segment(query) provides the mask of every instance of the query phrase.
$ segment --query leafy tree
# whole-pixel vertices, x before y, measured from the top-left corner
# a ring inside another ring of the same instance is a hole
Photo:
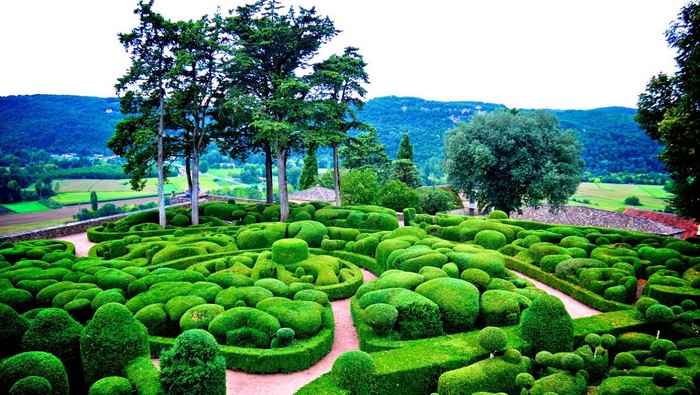
[[[388,179],[391,162],[386,152],[386,148],[379,139],[375,128],[359,133],[357,137],[349,142],[339,150],[339,155],[344,158],[343,162],[343,166],[349,169],[371,169],[378,174],[378,178],[380,182],[385,181]]]
[[[421,181],[416,164],[412,161],[408,159],[398,159],[393,162],[393,166],[391,179],[402,182],[410,188],[416,188],[421,186]]]
[[[340,180],[341,196],[343,205],[356,205],[375,204],[380,187],[375,172],[368,168],[362,170],[356,169],[351,171]]]
[[[402,138],[400,142],[397,154],[397,159],[406,159],[412,161],[414,160],[413,155],[413,146],[410,140],[408,133],[404,133]]]
[[[572,132],[562,132],[555,116],[543,111],[532,112],[498,111],[491,114],[474,116],[468,124],[462,124],[448,132],[445,141],[445,167],[450,183],[470,197],[474,195],[482,208],[493,208],[508,212],[519,209],[524,205],[537,206],[547,202],[553,210],[566,203],[569,197],[575,193],[580,181],[583,162],[580,157],[580,147]]]
[[[451,193],[443,189],[434,187],[423,187],[416,190],[421,200],[421,205],[422,212],[432,215],[434,215],[439,212],[445,212],[453,208],[453,198]]]
[[[241,181],[246,184],[255,184],[260,182],[259,177],[260,177],[260,173],[257,165],[251,164],[246,164],[243,169],[241,176]]]
[[[90,196],[90,204],[91,208],[93,211],[97,211],[98,209],[98,197],[96,191],[91,191]]]
[[[401,211],[406,208],[415,208],[416,210],[420,210],[420,204],[421,200],[417,192],[409,187],[403,182],[396,180],[392,180],[388,182],[380,189],[379,194],[378,203],[382,206],[390,208],[397,211]]]
[[[333,172],[335,196],[335,205],[340,205],[339,145],[344,143],[348,140],[347,132],[352,129],[367,130],[371,127],[357,119],[357,112],[362,110],[364,105],[363,98],[367,92],[361,84],[367,84],[369,80],[365,68],[367,64],[358,52],[358,48],[346,47],[342,55],[332,55],[326,60],[314,66],[314,72],[310,78],[315,97],[320,101],[317,112],[319,116],[316,124],[321,136],[320,140],[331,146],[333,153]]]
[[[634,206],[640,206],[642,205],[640,201],[639,197],[635,196],[628,196],[630,197],[626,197],[624,201],[624,204]]]
[[[310,188],[314,186],[318,183],[318,166],[316,152],[318,148],[312,145],[308,148],[307,153],[304,157],[304,164],[301,175],[299,181],[298,190],[304,190]]]
[[[288,183],[294,187],[295,188],[299,189],[300,178],[302,174],[302,169],[296,166],[294,166],[287,169],[287,177]]]
[[[673,75],[660,74],[652,78],[648,84],[644,93],[640,94],[638,102],[638,112],[635,119],[651,138],[660,142],[663,146],[660,158],[673,181],[671,191],[674,195],[670,200],[670,205],[681,214],[693,218],[700,218],[700,175],[698,171],[700,163],[700,43],[700,3],[692,0],[681,11],[677,19],[666,33],[667,42],[677,50],[676,62],[679,70]]]
[[[298,12],[291,6],[285,15],[281,13],[275,0],[262,0],[253,4],[237,8],[236,15],[227,22],[227,29],[237,43],[234,64],[239,66],[231,69],[230,74],[240,93],[248,97],[255,116],[250,125],[255,132],[255,141],[263,146],[267,159],[273,150],[277,160],[279,194],[280,198],[280,220],[285,221],[289,214],[286,172],[286,162],[289,152],[300,145],[303,133],[309,129],[310,115],[313,109],[307,97],[310,87],[299,74],[305,70],[322,45],[336,35],[337,31],[330,19],[318,16],[313,8],[309,10],[300,7]],[[267,179],[271,180],[271,162],[266,161]],[[268,195],[272,185],[268,183]]]
[[[132,63],[127,73],[116,84],[117,93],[126,93],[120,102],[121,112],[131,116],[120,121],[116,128],[116,133],[106,145],[114,152],[127,159],[123,169],[132,175],[132,189],[141,190],[145,185],[144,175],[148,172],[155,156],[158,175],[158,192],[159,222],[161,226],[166,227],[164,185],[165,181],[164,160],[164,103],[166,99],[166,85],[170,68],[173,64],[172,49],[174,36],[172,23],[152,10],[153,0],[146,2],[140,0],[134,13],[140,16],[140,24],[129,33],[119,34],[119,41],[130,55]],[[155,153],[150,142],[156,125],[155,116],[157,120],[156,147]]]

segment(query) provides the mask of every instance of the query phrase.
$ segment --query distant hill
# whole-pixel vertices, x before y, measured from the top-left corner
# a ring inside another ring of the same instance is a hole
[[[33,95],[29,96],[14,96],[0,97],[0,149],[4,152],[13,152],[26,148],[43,149],[50,153],[78,153],[83,154],[100,153],[104,154],[110,152],[105,145],[114,132],[114,127],[121,117],[118,98],[104,98],[77,96],[47,95]]]
[[[109,153],[105,145],[113,133],[114,126],[120,118],[118,99],[75,96],[34,95],[0,97],[0,151],[10,152],[24,148],[43,149],[51,153]],[[559,118],[563,129],[573,129],[583,145],[583,157],[586,162],[586,170],[599,174],[627,171],[633,173],[663,172],[663,167],[657,157],[661,147],[658,143],[648,138],[633,120],[636,109],[617,107],[589,110],[552,110]],[[414,147],[415,160],[422,164],[432,158],[442,158],[445,132],[456,126],[458,122],[468,122],[473,115],[505,108],[503,105],[479,102],[441,102],[412,98],[391,96],[372,99],[366,103],[360,119],[376,128],[391,158],[395,157],[403,133],[408,132]]]

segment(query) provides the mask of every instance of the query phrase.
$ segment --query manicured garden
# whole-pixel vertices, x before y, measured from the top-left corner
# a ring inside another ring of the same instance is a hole
[[[52,393],[206,393],[225,393],[225,367],[256,373],[292,372],[307,369],[328,353],[336,333],[330,301],[351,298],[351,311],[362,349],[340,355],[329,372],[302,388],[298,393],[432,393],[585,394],[591,389],[599,394],[691,394],[700,390],[700,246],[690,242],[622,230],[560,226],[510,219],[502,212],[493,212],[488,219],[444,214],[433,216],[404,211],[405,227],[400,227],[395,211],[375,206],[336,207],[321,203],[292,204],[290,222],[279,223],[279,205],[239,204],[233,201],[201,204],[200,225],[192,226],[187,208],[169,208],[166,228],[159,227],[157,211],[141,212],[87,231],[94,244],[87,257],[76,257],[72,243],[48,240],[2,243],[0,251],[0,393],[28,393],[39,388]],[[603,313],[573,320],[557,297],[547,295],[519,272],[564,292]],[[361,267],[379,276],[363,284]],[[159,371],[149,357],[161,358]]]

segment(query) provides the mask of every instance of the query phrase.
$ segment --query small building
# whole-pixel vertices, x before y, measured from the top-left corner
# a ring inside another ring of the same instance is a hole
[[[325,188],[319,185],[317,185],[311,188],[293,193],[288,196],[289,201],[292,202],[301,203],[315,201],[319,201],[334,204],[335,200],[335,193],[334,189]]]

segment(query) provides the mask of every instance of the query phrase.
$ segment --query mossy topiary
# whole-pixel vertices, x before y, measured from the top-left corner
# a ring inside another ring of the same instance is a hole
[[[416,287],[415,292],[424,296],[437,304],[440,310],[444,329],[446,333],[466,332],[472,330],[476,322],[479,311],[479,291],[476,286],[466,281],[446,277],[429,280]]]
[[[209,325],[208,330],[216,339],[219,343],[224,344],[226,343],[227,332],[244,327],[249,327],[267,335],[267,346],[277,330],[281,328],[279,320],[270,314],[250,307],[235,307],[225,311],[214,318]]]
[[[85,383],[89,386],[101,378],[116,375],[124,375],[124,369],[131,360],[137,357],[150,355],[148,340],[148,335],[146,327],[135,319],[130,311],[123,305],[116,303],[108,303],[99,308],[81,334],[80,341],[80,347],[85,375]]]
[[[502,247],[506,245],[506,237],[500,232],[493,230],[482,230],[476,234],[474,240],[476,244],[488,249],[497,250]]]
[[[43,395],[52,393],[53,389],[50,382],[43,377],[37,376],[27,376],[16,381],[9,390],[8,395]]]
[[[331,371],[331,376],[334,383],[339,387],[349,391],[354,394],[360,395],[373,393],[376,370],[376,365],[372,357],[364,351],[349,351],[342,354],[337,358],[333,364]]]
[[[109,376],[101,379],[94,383],[90,388],[87,395],[130,395],[134,392],[130,381],[124,377],[114,376]]]
[[[494,210],[489,213],[488,218],[489,219],[494,219],[498,220],[503,219],[507,219],[509,218],[508,214],[504,211],[500,210]]]
[[[522,373],[530,373],[532,368],[529,358],[521,357],[516,363],[513,358],[497,357],[495,358],[488,358],[461,368],[445,372],[438,378],[438,392],[441,394],[473,394],[478,392],[505,393],[512,394],[519,393],[520,389],[516,384],[516,376]]]
[[[16,311],[6,304],[0,303],[0,357],[5,357],[13,355],[20,351],[21,347],[21,343],[23,336],[28,329],[30,324],[28,320],[18,314]]]
[[[308,338],[316,335],[321,328],[322,322],[323,307],[319,304],[315,302],[297,300],[293,301],[285,298],[273,297],[264,300],[256,304],[256,309],[269,313],[278,320],[281,326],[290,328],[295,331],[297,338],[302,339]]]
[[[496,352],[505,349],[508,339],[506,333],[501,328],[492,326],[488,326],[479,331],[478,341],[479,345],[484,349],[490,352],[490,358],[494,357]]]
[[[288,265],[300,262],[309,258],[308,243],[301,239],[283,239],[274,242],[272,245],[272,261],[285,265]]]
[[[377,303],[367,307],[364,312],[364,321],[373,329],[375,333],[381,336],[387,335],[393,328],[398,317],[398,311],[395,307],[385,303]]]
[[[226,361],[219,353],[219,347],[213,336],[205,330],[197,329],[192,329],[184,332],[177,337],[172,347],[162,352],[160,361],[161,371],[161,384],[166,392],[172,394],[226,394]]]
[[[552,352],[568,352],[572,351],[574,338],[573,331],[573,321],[562,302],[556,297],[549,295],[542,295],[533,301],[531,305],[523,312],[520,321],[520,332],[523,340],[526,344],[527,354],[533,355],[540,351],[544,350]]]
[[[6,390],[11,388],[17,382],[27,377],[35,376],[44,378],[49,382],[51,390],[50,394],[63,395],[69,395],[69,384],[66,370],[61,361],[55,356],[47,352],[39,351],[29,351],[20,353],[3,360],[0,364],[0,389]]]
[[[619,352],[615,357],[613,363],[616,369],[623,370],[628,370],[636,368],[640,364],[637,360],[631,353],[627,352]]]
[[[293,344],[295,339],[295,331],[290,328],[280,328],[276,333],[274,338],[272,340],[271,344],[271,348],[282,348],[287,347]]]

